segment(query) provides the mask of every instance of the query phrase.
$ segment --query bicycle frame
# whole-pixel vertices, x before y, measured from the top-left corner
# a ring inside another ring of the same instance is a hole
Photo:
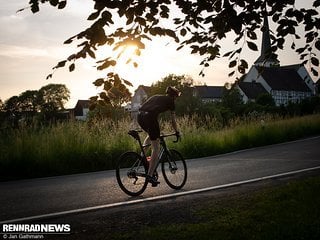
[[[177,136],[174,134],[168,134],[164,135],[161,135],[160,138],[160,151],[157,160],[158,160],[157,163],[155,170],[156,171],[160,163],[163,156],[163,154],[165,154],[170,157],[170,153],[169,149],[168,149],[165,141],[164,138],[171,136]],[[128,132],[128,134],[138,141],[140,149],[141,149],[142,157],[142,161],[146,166],[147,162],[147,156],[146,158],[145,148],[149,146],[150,146],[150,144],[146,145],[143,145],[141,141],[141,139],[138,133],[143,131],[135,131],[133,130]],[[176,141],[173,142],[177,142],[178,141],[178,137]],[[139,175],[140,177],[140,174]]]

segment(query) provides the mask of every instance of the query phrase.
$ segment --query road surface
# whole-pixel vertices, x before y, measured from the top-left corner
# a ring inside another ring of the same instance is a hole
[[[133,198],[126,195],[121,191],[117,184],[115,176],[115,171],[104,171],[91,173],[46,178],[6,182],[0,183],[0,222],[4,223],[13,220],[28,217],[61,212],[111,204],[131,201],[138,198]],[[196,159],[190,159],[187,161],[188,171],[188,179],[184,188],[180,192],[184,192],[253,179],[287,172],[316,167],[320,167],[320,137],[316,137],[287,143],[246,150],[213,157],[208,157]],[[169,188],[165,183],[162,177],[160,177],[160,186],[156,188],[148,187],[144,194],[137,199],[141,200],[158,196],[171,194],[178,192]]]

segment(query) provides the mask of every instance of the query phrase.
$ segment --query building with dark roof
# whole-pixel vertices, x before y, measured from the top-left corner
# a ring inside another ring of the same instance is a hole
[[[242,82],[238,83],[237,87],[238,87],[243,97],[244,102],[254,101],[261,91],[261,85],[267,93],[271,94],[277,106],[286,105],[290,102],[299,102],[303,99],[308,98],[315,94],[315,84],[304,66],[300,64],[297,64],[285,66],[281,66],[274,53],[271,52],[271,45],[270,40],[268,19],[266,13],[264,20],[262,43],[261,51],[260,55],[244,78]]]
[[[253,82],[241,82],[238,84],[238,88],[240,92],[240,93],[243,97],[243,101],[246,102],[251,101],[255,101],[259,95],[266,94],[268,93],[264,87],[259,83]]]
[[[75,119],[80,120],[86,120],[89,110],[90,101],[88,100],[78,100],[74,109],[74,115]]]
[[[208,86],[205,85],[201,86],[194,86],[193,89],[193,96],[199,97],[203,102],[212,102],[221,101],[222,99],[223,93],[225,89],[225,87],[221,86]]]

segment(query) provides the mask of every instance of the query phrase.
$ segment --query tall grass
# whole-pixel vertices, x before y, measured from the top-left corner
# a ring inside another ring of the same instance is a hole
[[[311,115],[309,116],[285,119],[272,116],[266,116],[262,119],[244,119],[236,121],[233,125],[223,129],[213,130],[210,124],[215,124],[208,122],[202,126],[196,126],[192,119],[183,119],[181,127],[183,132],[183,143],[178,145],[178,149],[186,156],[190,158],[219,154],[242,149],[266,145],[288,141],[309,136],[320,134],[320,115]],[[187,126],[193,126],[191,128]]]
[[[78,122],[67,122],[48,127],[32,127],[2,131],[0,141],[0,176],[0,180],[46,176],[110,169],[114,168],[117,159],[121,153],[130,150],[138,150],[138,144],[127,134],[130,124],[130,119],[126,119],[116,122],[108,120],[88,123]],[[203,119],[196,116],[179,118],[178,123],[183,134],[181,142],[175,145],[169,140],[169,146],[180,150],[186,158],[193,158],[218,154],[236,150],[280,142],[320,134],[320,115],[311,115],[309,116],[286,119],[282,119],[271,116],[264,116],[263,122],[260,118],[237,119],[227,128],[222,128],[216,120],[208,117]],[[162,122],[163,132],[170,132],[171,128],[169,122]]]

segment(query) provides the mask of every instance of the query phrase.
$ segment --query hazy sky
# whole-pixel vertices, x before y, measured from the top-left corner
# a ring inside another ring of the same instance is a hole
[[[106,72],[99,72],[94,68],[95,62],[86,60],[77,61],[75,72],[69,73],[67,69],[58,69],[50,80],[46,80],[46,76],[51,73],[57,62],[64,59],[74,52],[76,46],[70,45],[62,45],[65,40],[81,31],[91,24],[87,18],[92,9],[92,0],[69,0],[67,6],[64,10],[58,10],[43,4],[39,13],[33,14],[28,9],[22,12],[16,13],[18,9],[28,6],[28,0],[0,0],[1,5],[0,14],[0,98],[4,101],[12,96],[17,95],[27,90],[37,90],[50,83],[63,83],[71,90],[71,98],[66,107],[73,107],[78,99],[87,99],[97,91],[92,82],[96,79],[103,76]],[[149,85],[171,73],[189,75],[197,82],[202,82],[208,85],[222,85],[226,82],[233,82],[235,78],[228,78],[229,69],[227,59],[221,59],[212,63],[210,68],[206,69],[204,78],[197,76],[202,69],[199,65],[201,58],[190,54],[188,49],[177,52],[175,43],[169,39],[161,39],[157,38],[149,44],[139,60],[139,68],[121,65],[117,70],[122,73],[123,77],[135,84],[133,90],[140,84]],[[281,65],[285,65],[299,63],[299,59],[295,52],[288,50],[279,54]],[[243,56],[250,65],[258,58],[261,52],[247,52],[247,56]],[[233,38],[221,46],[226,53],[231,47]],[[309,4],[312,0],[295,0],[299,7]],[[261,44],[259,39],[258,45],[259,49]]]

